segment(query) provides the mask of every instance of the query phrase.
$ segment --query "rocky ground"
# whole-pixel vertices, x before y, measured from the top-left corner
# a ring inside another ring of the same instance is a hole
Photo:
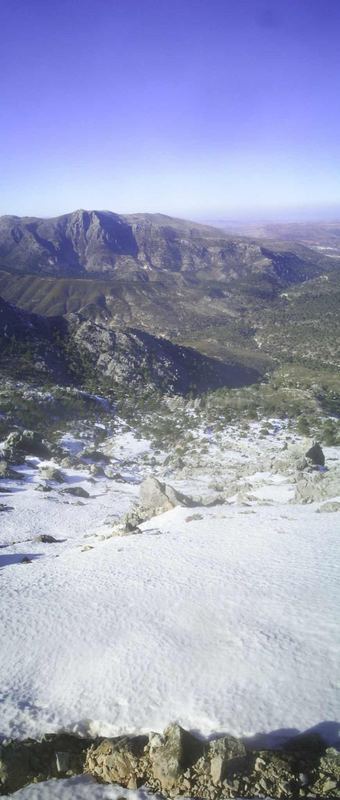
[[[236,424],[211,425],[194,403],[185,405],[186,436],[157,446],[157,419],[138,431],[118,418],[110,423],[84,421],[62,428],[51,443],[36,433],[15,429],[1,441],[0,479],[1,579],[5,587],[1,612],[7,657],[1,667],[2,792],[14,791],[36,779],[45,781],[62,776],[58,791],[73,797],[98,797],[91,777],[75,785],[77,773],[137,790],[145,784],[151,792],[206,797],[340,797],[339,779],[337,714],[339,685],[336,678],[339,637],[336,613],[338,581],[338,543],[340,499],[340,447],[316,447],[312,439],[304,439],[287,423],[274,419],[251,423],[246,431]],[[42,788],[21,789],[19,797],[36,797],[65,796]],[[177,727],[158,735],[174,719],[198,736],[194,739]],[[287,743],[306,729],[312,731],[313,738]],[[43,735],[62,732],[66,739],[42,739]],[[173,404],[173,426],[176,431],[178,411]],[[137,733],[141,738],[118,738]]]

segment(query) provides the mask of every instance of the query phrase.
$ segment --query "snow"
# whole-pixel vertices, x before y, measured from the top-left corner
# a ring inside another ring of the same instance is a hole
[[[145,800],[148,796],[146,792],[142,790],[138,791],[124,790],[120,787],[115,785],[111,786],[98,784],[94,779],[89,776],[80,776],[75,778],[60,780],[52,780],[28,786],[9,796],[19,800],[120,800],[123,796],[130,800]]]
[[[16,800],[122,800],[122,798],[129,800],[157,800],[158,796],[150,794],[143,789],[135,791],[124,789],[116,785],[104,785],[98,784],[92,777],[83,775],[75,778],[59,780],[52,780],[28,786],[18,791],[11,795]]]
[[[125,429],[103,444],[116,470],[130,478],[128,484],[103,477],[93,483],[88,468],[64,469],[66,485],[82,485],[90,494],[89,500],[60,494],[57,483],[47,495],[34,491],[39,479],[37,459],[29,459],[20,469],[25,479],[0,482],[15,491],[0,496],[0,500],[15,510],[1,513],[0,579],[2,584],[0,622],[6,657],[0,663],[1,736],[25,738],[63,729],[93,736],[163,730],[171,720],[207,736],[220,731],[250,738],[265,733],[267,746],[299,731],[322,725],[331,740],[335,730],[328,723],[338,718],[340,683],[337,677],[340,635],[338,619],[339,556],[339,514],[316,514],[317,504],[299,505],[291,502],[294,489],[286,475],[269,472],[270,457],[281,448],[286,434],[284,429],[259,442],[255,425],[245,439],[230,429],[217,436],[212,433],[208,453],[201,453],[199,436],[195,438],[189,464],[182,472],[163,466],[164,454],[159,454],[152,469],[145,461],[152,453],[150,442]],[[168,471],[170,483],[191,496],[216,495],[210,482],[235,480],[253,498],[241,504],[236,498],[214,507],[176,508],[143,523],[141,534],[122,537],[113,536],[112,522],[132,507],[137,497],[139,480],[151,471],[163,478]],[[20,798],[117,798],[116,787],[99,787],[87,778],[30,787],[16,794]],[[49,545],[35,540],[39,534],[52,534],[58,541]],[[72,450],[78,437],[70,433],[62,439]],[[332,448],[328,455],[338,464],[339,448]],[[138,800],[146,795],[129,792]],[[26,554],[32,563],[20,563]]]

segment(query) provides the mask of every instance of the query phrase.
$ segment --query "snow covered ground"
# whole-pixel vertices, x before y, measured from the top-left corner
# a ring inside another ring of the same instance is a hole
[[[157,796],[151,795],[142,789],[136,791],[128,790],[116,785],[100,785],[94,779],[89,776],[83,775],[75,778],[60,780],[52,780],[38,784],[32,785],[18,791],[11,795],[16,800],[122,800],[123,797],[127,800],[157,800]]]
[[[0,668],[0,735],[6,737],[36,736],[64,729],[94,736],[161,730],[174,719],[187,728],[206,735],[222,731],[248,737],[264,734],[266,744],[275,744],[295,732],[317,726],[332,741],[339,714],[340,677],[339,672],[339,513],[316,513],[317,504],[299,505],[291,502],[295,490],[286,474],[270,472],[270,456],[282,447],[286,431],[259,441],[255,426],[250,437],[241,439],[234,430],[216,438],[209,433],[207,453],[193,452],[191,464],[180,470],[164,465],[164,454],[159,455],[155,467],[146,466],[145,455],[152,455],[150,444],[127,431],[105,446],[115,468],[130,482],[124,483],[103,477],[92,482],[88,469],[64,469],[67,485],[82,485],[90,494],[88,500],[60,494],[58,484],[46,495],[35,490],[39,478],[34,459],[25,463],[25,481],[1,481],[2,488],[12,487],[13,493],[0,495],[0,500],[14,510],[0,513],[1,539],[0,557],[2,656]],[[131,508],[138,495],[138,481],[151,471],[192,496],[216,497],[217,490],[210,486],[238,478],[237,493],[222,504],[191,509],[178,507],[144,523],[140,534],[121,537],[111,535],[114,520]],[[38,786],[18,793],[19,798],[116,798],[116,788],[98,787],[86,778],[52,784],[48,793]],[[35,540],[44,533],[60,540],[52,544]],[[325,454],[338,461],[337,447]],[[238,497],[244,487],[251,498]],[[76,450],[71,436],[68,448]],[[20,563],[26,555],[31,563]]]

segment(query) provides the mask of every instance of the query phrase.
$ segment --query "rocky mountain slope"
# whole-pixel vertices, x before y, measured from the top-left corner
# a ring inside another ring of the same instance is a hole
[[[158,338],[140,330],[131,328],[116,330],[99,325],[77,314],[66,317],[45,318],[19,309],[0,298],[0,362],[2,374],[11,377],[76,383],[79,387],[92,378],[98,387],[104,382],[107,388],[114,389],[122,385],[128,387],[142,385],[162,391],[184,394],[190,391],[201,391],[222,386],[236,387],[255,382],[259,376],[256,370],[232,366],[204,356],[192,349],[178,346],[163,338]]]
[[[300,242],[281,241],[267,238],[248,238],[206,226],[160,215],[140,214],[125,216],[99,211],[79,211],[53,219],[3,217],[0,221],[0,292],[6,300],[36,314],[50,316],[80,314],[83,320],[113,331],[130,328],[198,351],[206,357],[220,360],[238,370],[254,370],[262,376],[279,370],[295,382],[297,371],[305,376],[306,383],[332,383],[339,370],[337,354],[340,346],[340,276],[339,261],[327,252]]]
[[[220,279],[224,276],[230,279],[251,273],[265,274],[272,281],[284,284],[298,282],[319,273],[318,267],[311,258],[307,248],[298,253],[264,247],[258,242],[239,237],[232,237],[215,228],[171,218],[164,215],[140,214],[123,216],[106,211],[89,211],[80,210],[53,219],[23,218],[7,216],[0,219],[0,262],[3,269],[18,273],[60,276],[112,275],[124,277],[130,272],[166,271],[198,274],[202,278],[207,277]]]

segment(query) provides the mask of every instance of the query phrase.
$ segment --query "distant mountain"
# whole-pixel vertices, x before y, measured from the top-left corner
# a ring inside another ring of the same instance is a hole
[[[0,217],[0,268],[18,274],[29,274],[58,277],[118,277],[123,279],[134,273],[147,279],[164,272],[196,275],[201,279],[233,280],[252,275],[261,275],[278,284],[295,283],[318,274],[318,268],[311,260],[308,251],[295,252],[264,246],[260,243],[243,238],[235,238],[218,229],[161,215],[141,214],[122,216],[106,211],[79,211],[52,219],[24,218],[10,216]]]
[[[336,258],[340,258],[340,218],[338,221],[324,222],[261,223],[233,222],[221,221],[215,224],[221,228],[229,235],[237,235],[284,242],[300,243],[316,249]]]

